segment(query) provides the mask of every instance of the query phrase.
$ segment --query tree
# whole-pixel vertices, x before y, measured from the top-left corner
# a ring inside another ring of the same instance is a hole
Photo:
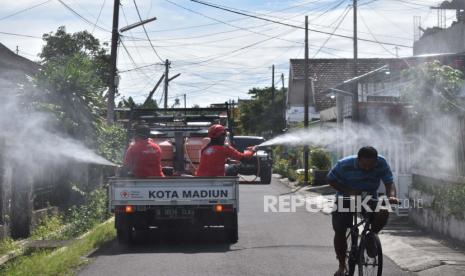
[[[251,96],[251,100],[242,104],[240,107],[240,127],[243,133],[251,135],[261,135],[267,137],[281,133],[285,126],[285,121],[284,114],[285,106],[284,102],[286,93],[286,89],[276,90],[274,104],[272,100],[272,88],[253,88],[248,92]]]
[[[109,77],[108,78],[109,59],[106,48],[95,38],[89,33],[85,31],[72,34],[67,33],[65,27],[61,26],[55,33],[44,34],[43,38],[46,43],[40,53],[42,68],[37,77],[37,83],[49,91],[47,102],[42,103],[42,107],[55,114],[62,129],[70,135],[91,145],[95,145],[98,126],[95,124],[100,124],[105,105],[104,94],[107,90]]]
[[[414,67],[404,72],[404,77],[412,82],[402,95],[404,100],[413,104],[416,116],[432,115],[442,113],[456,112],[463,109],[458,101],[458,96],[461,91],[464,84],[463,73],[447,65],[443,65],[438,61],[424,63],[416,67]]]
[[[123,97],[119,103],[117,104],[118,108],[137,108],[135,107],[143,108],[154,109],[158,109],[158,105],[156,101],[153,99],[149,99],[146,103],[140,104],[135,103],[135,102],[131,96],[130,96],[126,99]]]

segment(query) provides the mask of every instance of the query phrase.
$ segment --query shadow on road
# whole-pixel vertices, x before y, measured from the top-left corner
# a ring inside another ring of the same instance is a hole
[[[116,240],[114,240],[105,245],[90,255],[89,257],[93,257],[109,255],[159,253],[183,253],[187,254],[206,253],[218,253],[230,251],[231,244],[224,241],[223,237],[222,237],[216,233],[190,234],[182,233],[158,233],[158,231],[151,231],[147,232],[137,232],[131,245],[121,244]]]

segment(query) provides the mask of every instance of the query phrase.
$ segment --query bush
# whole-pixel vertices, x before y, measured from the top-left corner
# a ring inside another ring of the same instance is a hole
[[[104,221],[110,217],[107,207],[107,194],[105,188],[99,188],[90,193],[86,195],[86,203],[80,206],[73,206],[69,211],[66,221],[70,223],[70,227],[65,231],[65,236],[70,237],[75,237],[79,235],[84,233],[96,225]]]
[[[0,255],[4,254],[13,250],[17,249],[19,247],[15,244],[14,240],[9,237],[3,238],[5,239],[0,240]]]
[[[300,184],[304,183],[305,173],[304,169],[300,169],[296,171],[297,176],[297,180],[299,183]],[[311,183],[313,182],[313,175],[310,169],[308,172],[308,182]]]
[[[310,162],[311,166],[318,170],[329,170],[331,167],[331,159],[329,154],[323,150],[321,149],[312,149],[310,153]]]
[[[62,233],[59,231],[63,228],[64,222],[61,216],[57,215],[50,215],[52,216],[47,216],[42,219],[39,223],[38,227],[31,233],[31,238],[36,240],[49,239],[60,239]]]

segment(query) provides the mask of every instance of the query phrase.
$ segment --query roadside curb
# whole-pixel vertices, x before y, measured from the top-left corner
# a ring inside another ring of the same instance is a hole
[[[112,217],[107,220],[99,224],[91,229],[85,233],[74,239],[64,240],[32,240],[26,239],[17,241],[18,248],[4,254],[0,258],[0,266],[2,266],[6,263],[22,255],[30,248],[55,248],[55,250],[65,250],[72,244],[77,241],[81,240],[87,236],[93,231],[95,227],[109,223],[110,223],[115,219]],[[88,258],[97,248],[91,251],[82,257]]]

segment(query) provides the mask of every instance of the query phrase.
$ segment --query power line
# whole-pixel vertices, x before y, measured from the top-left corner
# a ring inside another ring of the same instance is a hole
[[[373,34],[368,26],[365,21],[361,13],[359,13],[359,16],[361,20],[365,27],[371,35],[374,40],[377,41],[378,41],[375,35]],[[379,43],[378,43],[386,52],[394,56],[398,56],[386,48],[383,44]]]
[[[340,20],[336,27],[335,27],[333,31],[320,47],[315,53],[312,58],[315,58],[326,45],[340,26],[344,21],[346,17],[350,11],[350,6],[347,6],[345,10],[344,10]]]
[[[264,33],[253,31],[249,29],[232,24],[229,23],[225,21],[214,18],[199,12],[183,6],[176,3],[170,0],[164,0],[167,2],[180,8],[196,14],[212,20],[216,21],[234,28],[240,29],[245,31],[249,32],[268,37],[270,37],[271,36]],[[286,41],[290,41],[286,39],[282,39],[278,37],[275,37],[275,39]]]
[[[105,5],[106,0],[103,0],[103,2],[100,8],[99,13],[97,17],[96,21],[92,29],[92,32],[91,33],[93,34],[100,18],[104,7]]]
[[[17,15],[22,13],[33,9],[46,4],[52,1],[53,0],[48,0],[43,2],[24,9],[18,11],[6,16],[0,18],[0,21]]]
[[[42,37],[30,35],[20,34],[14,33],[4,32],[0,32],[0,34],[15,36],[21,37],[34,38],[38,39],[42,39]]]
[[[162,62],[164,62],[164,61],[160,56],[156,50],[148,34],[144,25],[142,25],[142,27],[147,38],[150,44],[150,45],[158,59]],[[142,17],[141,16],[137,5],[136,0],[133,0],[133,2],[135,6],[139,19],[142,21]]]
[[[62,0],[58,0],[63,6],[74,14],[82,20],[88,24],[96,27],[96,28],[105,32],[110,32],[111,34],[111,31],[104,28],[90,21],[86,18],[73,9]]]
[[[258,16],[257,16],[242,12],[233,10],[230,8],[225,8],[217,6],[217,5],[197,0],[190,0],[191,1],[203,5],[209,6],[218,9],[237,14],[269,22],[289,27],[301,29],[305,29],[304,27],[291,24],[270,19]],[[383,43],[381,44],[409,48],[414,48],[411,46],[405,45],[387,42],[384,42],[367,39],[362,38],[358,38],[358,40],[367,42],[376,43]],[[319,33],[331,35],[331,32],[322,31],[314,29],[309,29],[309,31]],[[354,37],[340,34],[332,34],[334,36],[351,39]],[[172,2],[168,0],[164,1]]]

